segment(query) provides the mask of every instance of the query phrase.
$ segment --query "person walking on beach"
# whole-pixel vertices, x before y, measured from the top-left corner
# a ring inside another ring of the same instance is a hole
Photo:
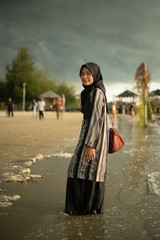
[[[60,107],[61,107],[58,102],[56,105],[56,116],[58,121],[60,113]]]
[[[39,115],[39,119],[43,119],[44,118],[45,104],[45,103],[42,98],[38,101],[38,107]]]
[[[81,93],[81,109],[83,116],[83,121],[78,143],[68,169],[68,175],[67,182],[66,195],[65,210],[60,212],[60,215],[76,215],[99,214],[103,214],[103,203],[105,186],[106,170],[106,166],[108,150],[108,137],[107,130],[109,129],[108,122],[108,116],[106,112],[106,102],[105,89],[101,72],[99,66],[94,63],[90,62],[83,65],[80,69],[80,76],[84,89]]]
[[[9,97],[7,105],[7,113],[10,118],[10,116],[11,114],[13,118],[13,114],[14,104],[11,97],[10,99]]]
[[[36,117],[37,106],[38,106],[36,101],[37,100],[33,99],[32,104],[32,117]]]
[[[114,128],[116,124],[116,118],[117,112],[116,107],[116,103],[114,102],[112,106],[112,110],[113,118]]]
[[[129,111],[131,116],[131,119],[133,122],[135,113],[134,110],[134,105],[132,104],[131,103]]]

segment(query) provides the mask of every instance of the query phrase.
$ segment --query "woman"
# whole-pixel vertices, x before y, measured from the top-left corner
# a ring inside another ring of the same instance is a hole
[[[117,113],[116,108],[116,103],[114,102],[112,106],[112,110],[113,118],[114,128],[116,124],[116,117]]]
[[[68,177],[66,194],[66,198],[65,211],[59,213],[62,215],[74,215],[99,214],[103,213],[103,203],[105,183],[106,171],[106,163],[108,151],[108,147],[107,130],[109,129],[108,124],[108,119],[106,111],[106,105],[105,88],[103,82],[103,80],[99,66],[94,63],[89,62],[83,65],[80,70],[80,76],[84,89],[81,93],[81,98],[82,112],[84,116],[82,127],[78,143],[75,151],[70,163],[68,171]]]
[[[130,106],[129,112],[130,110],[131,119],[133,122],[134,118],[134,113],[135,115],[134,109],[134,105],[132,103]]]
[[[36,117],[37,105],[36,101],[37,100],[33,99],[32,105],[32,109],[33,113],[32,111],[32,117]]]

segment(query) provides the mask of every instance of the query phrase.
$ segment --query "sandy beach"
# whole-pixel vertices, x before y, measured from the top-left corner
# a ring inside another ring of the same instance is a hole
[[[14,112],[14,117],[6,117],[5,111],[1,111],[0,114],[0,162],[1,166],[6,163],[14,161],[19,159],[20,160],[26,157],[39,154],[47,154],[52,153],[59,150],[63,146],[70,145],[70,139],[77,139],[80,130],[82,118],[82,114],[80,112],[76,113],[67,113],[63,114],[62,119],[56,120],[56,112],[45,112],[44,120],[40,120],[32,117],[32,112]]]
[[[105,184],[104,211],[104,215],[68,217],[59,216],[59,211],[64,210],[67,173],[68,166],[76,144],[78,139],[81,126],[82,117],[81,113],[64,113],[63,119],[57,120],[55,114],[50,112],[45,112],[45,120],[33,119],[31,112],[15,112],[14,118],[7,118],[4,112],[0,112],[0,130],[1,134],[0,143],[0,162],[1,166],[0,181],[0,240],[77,240],[94,240],[98,239],[107,240],[160,240],[160,222],[159,218],[160,206],[160,150],[159,146],[160,140],[160,129],[157,123],[153,124],[147,129],[141,129],[136,126],[135,122],[131,122],[130,116],[126,115],[117,117],[117,127],[121,135],[124,139],[126,143],[124,148],[118,152],[108,156],[107,165],[107,176]]]

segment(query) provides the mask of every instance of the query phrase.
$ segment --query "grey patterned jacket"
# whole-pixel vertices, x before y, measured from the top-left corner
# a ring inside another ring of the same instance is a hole
[[[91,91],[90,96],[91,101],[94,101],[92,113],[90,121],[87,119],[83,119],[82,127],[78,143],[68,169],[68,177],[72,178],[87,179],[98,182],[104,182],[106,174],[106,166],[108,150],[109,142],[109,126],[108,115],[106,112],[106,103],[104,93],[100,89],[96,88]],[[87,146],[89,146],[96,149],[96,156],[94,160],[88,162],[86,156],[86,150]]]

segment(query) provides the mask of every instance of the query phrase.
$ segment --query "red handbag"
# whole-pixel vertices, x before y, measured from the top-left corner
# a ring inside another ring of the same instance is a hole
[[[119,151],[125,144],[125,143],[121,136],[119,134],[117,129],[115,128],[110,128],[109,144],[109,149],[108,153],[111,153],[109,154]]]
[[[115,126],[114,125],[112,117],[110,113],[110,112],[108,105],[107,100],[106,98],[106,103],[109,115],[111,119],[112,127],[114,128],[110,128],[109,137],[109,149],[108,153],[111,153],[109,154],[119,151],[125,144],[125,143],[121,136],[119,134],[117,129],[113,127]]]

